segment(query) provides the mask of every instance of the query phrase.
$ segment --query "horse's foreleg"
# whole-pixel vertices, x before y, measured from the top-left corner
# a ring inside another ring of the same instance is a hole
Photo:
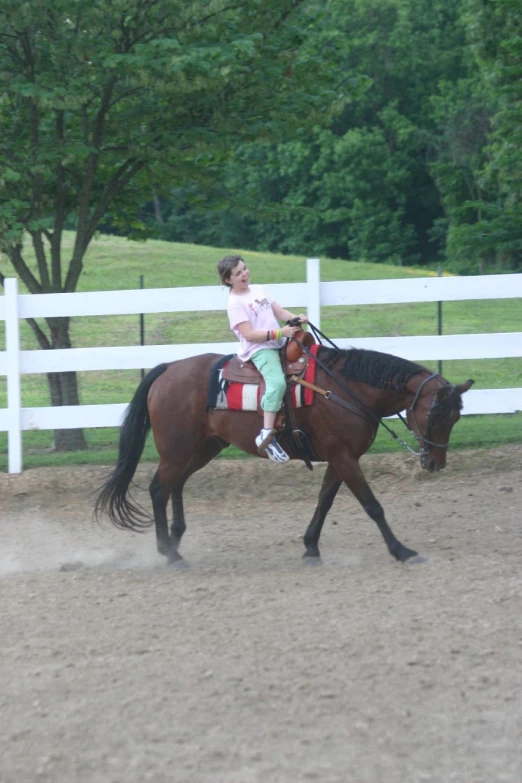
[[[312,519],[304,535],[304,542],[306,550],[303,556],[305,558],[320,558],[320,553],[318,544],[325,518],[331,507],[341,484],[341,481],[334,467],[329,464],[324,476],[320,492],[317,506]]]
[[[403,563],[413,557],[417,556],[417,552],[406,547],[396,538],[385,518],[383,509],[370,488],[360,467],[359,463],[355,460],[344,460],[342,465],[337,465],[338,472],[350,490],[360,503],[368,515],[376,522],[391,555]]]

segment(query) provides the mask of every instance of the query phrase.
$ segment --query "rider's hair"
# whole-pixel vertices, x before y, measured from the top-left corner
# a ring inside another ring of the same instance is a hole
[[[217,270],[221,281],[225,286],[231,287],[229,280],[232,271],[243,258],[238,255],[228,255],[221,259],[217,266]]]

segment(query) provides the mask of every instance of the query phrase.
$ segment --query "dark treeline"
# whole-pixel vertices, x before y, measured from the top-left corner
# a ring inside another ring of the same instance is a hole
[[[176,241],[411,265],[443,264],[460,273],[521,270],[522,264],[522,8],[519,0],[334,0],[326,3],[314,29],[315,45],[334,61],[340,85],[346,79],[350,98],[327,124],[298,132],[286,143],[238,143],[212,188],[184,185],[142,207],[151,235]],[[292,79],[290,63],[285,78]]]

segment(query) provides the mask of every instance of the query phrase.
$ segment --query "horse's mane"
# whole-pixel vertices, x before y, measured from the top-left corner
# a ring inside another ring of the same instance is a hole
[[[392,389],[396,391],[402,391],[410,378],[415,375],[426,371],[425,367],[405,359],[392,355],[371,350],[353,348],[345,350],[323,347],[319,348],[318,357],[327,367],[340,373],[345,379],[359,381],[380,389]]]

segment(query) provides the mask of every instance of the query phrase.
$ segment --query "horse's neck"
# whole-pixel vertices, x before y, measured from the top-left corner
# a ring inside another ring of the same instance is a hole
[[[404,410],[411,401],[412,395],[411,391],[407,389],[399,391],[374,387],[362,382],[350,381],[348,383],[359,400],[373,413],[381,417],[392,416]]]
[[[426,369],[413,375],[401,389],[397,389],[397,377],[394,377],[392,383],[386,388],[379,388],[362,381],[344,378],[340,384],[341,389],[345,386],[344,392],[346,393],[346,385],[350,388],[358,401],[374,414],[380,417],[392,416],[405,410],[410,406],[415,398],[419,384],[425,376],[430,374],[430,370]],[[336,367],[331,377],[335,379]]]
[[[383,412],[380,413],[381,416],[391,416],[416,405],[417,401],[423,396],[428,393],[428,385],[436,375],[427,369],[412,376],[400,391],[380,390],[381,394],[380,401],[383,406]]]
[[[375,394],[373,400],[374,412],[381,417],[392,416],[406,409],[411,401],[411,393],[406,388],[401,391],[397,391],[386,389],[374,389]]]

